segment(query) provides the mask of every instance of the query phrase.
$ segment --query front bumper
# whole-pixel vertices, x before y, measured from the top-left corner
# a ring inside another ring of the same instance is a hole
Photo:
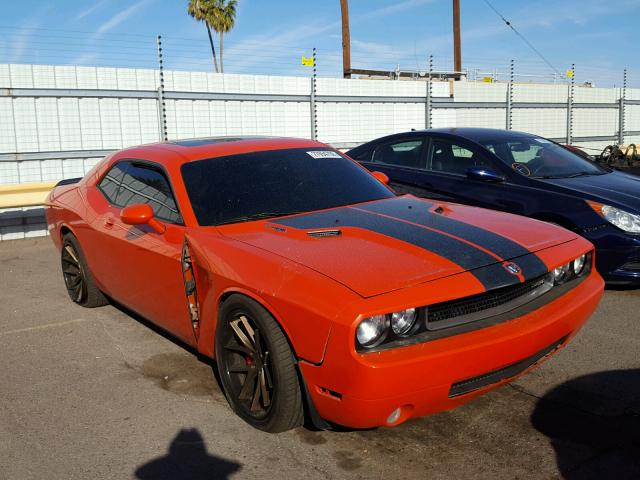
[[[534,365],[525,363],[526,359],[533,359],[533,363],[546,357],[545,350],[552,347],[548,354],[552,354],[575,334],[594,311],[602,295],[603,281],[595,271],[590,276],[564,295],[537,309],[516,319],[493,326],[446,338],[375,353],[359,354],[339,347],[348,341],[346,331],[332,334],[323,364],[318,366],[301,362],[301,370],[314,405],[320,416],[333,423],[355,428],[366,428],[385,425],[396,425],[408,419],[454,408],[530,369]],[[452,386],[498,372],[492,383],[475,388],[469,393],[452,390]],[[388,421],[389,415],[400,407],[400,416],[392,422]],[[518,364],[524,367],[518,370],[508,370]],[[545,354],[536,359],[536,354]]]
[[[636,247],[609,249],[598,249],[598,253],[596,267],[598,271],[603,272],[603,276],[606,282],[611,285],[616,284],[632,286],[640,286],[640,246]]]
[[[628,234],[612,226],[608,225],[592,231],[582,233],[584,237],[591,241],[596,248],[596,267],[607,283],[634,286],[640,286],[640,235]]]

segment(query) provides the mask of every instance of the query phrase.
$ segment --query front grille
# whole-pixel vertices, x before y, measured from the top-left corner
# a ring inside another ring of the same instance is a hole
[[[528,281],[463,298],[432,305],[428,307],[427,316],[427,328],[431,331],[476,320],[507,311],[530,301],[551,289],[552,283],[548,274]]]
[[[546,347],[533,355],[518,362],[496,370],[474,377],[452,384],[448,395],[450,398],[469,393],[517,375],[540,361],[554,352],[566,341],[567,337],[566,336]]]

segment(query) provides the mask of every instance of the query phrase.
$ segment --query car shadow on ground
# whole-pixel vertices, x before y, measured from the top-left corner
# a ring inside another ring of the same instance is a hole
[[[598,372],[573,379],[556,387],[539,400],[531,418],[532,426],[549,438],[555,451],[558,468],[563,478],[571,480],[597,478],[640,479],[640,369],[629,369]]]
[[[242,466],[236,462],[224,459],[208,453],[203,437],[197,429],[182,429],[174,438],[169,445],[167,454],[151,460],[134,471],[135,478],[142,480],[173,480],[177,479],[200,480],[219,480],[228,479],[230,475],[240,470]]]

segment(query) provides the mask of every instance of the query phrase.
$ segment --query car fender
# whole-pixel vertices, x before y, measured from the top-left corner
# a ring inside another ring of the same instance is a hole
[[[306,267],[260,249],[215,233],[194,231],[187,236],[190,247],[197,258],[207,258],[199,264],[200,274],[199,292],[201,317],[198,350],[206,356],[215,357],[214,342],[220,303],[232,293],[242,294],[262,305],[277,321],[288,339],[296,357],[315,364],[322,363],[328,339],[334,322],[339,321],[344,306],[360,299],[358,295],[331,279]]]

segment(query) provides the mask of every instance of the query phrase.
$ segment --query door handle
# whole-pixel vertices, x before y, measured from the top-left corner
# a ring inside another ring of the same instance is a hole
[[[109,216],[104,218],[104,226],[107,228],[112,228],[114,224],[114,218]]]

